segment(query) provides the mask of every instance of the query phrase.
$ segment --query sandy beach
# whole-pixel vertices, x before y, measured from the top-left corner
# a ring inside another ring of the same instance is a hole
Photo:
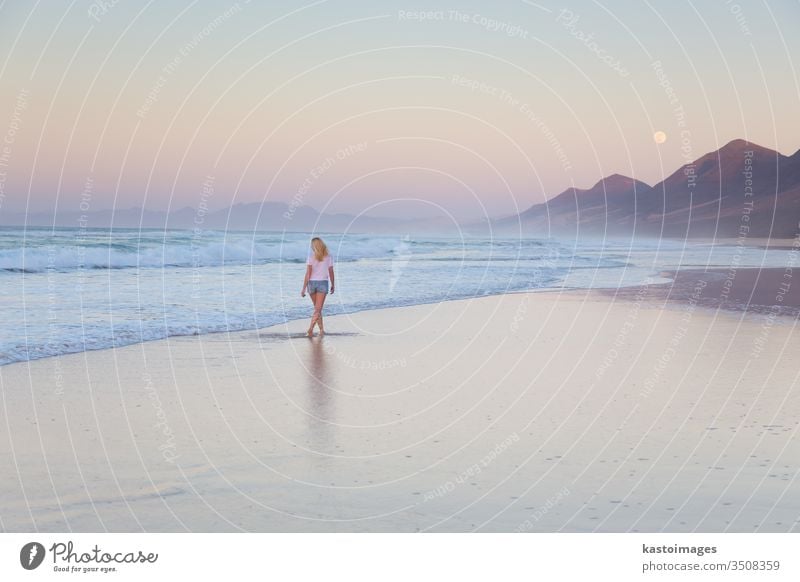
[[[177,338],[0,367],[3,401],[0,458],[7,474],[0,484],[2,531],[678,531],[797,531],[800,506],[798,417],[799,404],[796,318],[712,309],[690,293],[680,301],[664,301],[663,289],[643,287],[622,294],[582,291],[513,294],[327,317],[328,337],[304,339],[305,320],[251,332]]]
[[[690,268],[674,271],[666,271],[660,274],[672,282],[664,284],[652,285],[646,290],[639,286],[602,290],[604,295],[621,299],[634,299],[643,293],[660,302],[669,302],[675,304],[695,304],[712,309],[768,315],[772,317],[783,316],[795,318],[800,317],[800,285],[792,285],[794,260],[785,267],[730,269],[713,268],[709,269]]]

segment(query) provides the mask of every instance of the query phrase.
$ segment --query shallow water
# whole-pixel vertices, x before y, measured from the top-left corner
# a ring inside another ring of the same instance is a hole
[[[37,358],[125,345],[172,336],[260,328],[309,315],[310,301],[300,297],[309,235],[293,233],[84,229],[70,228],[0,228],[0,303],[4,316],[0,323],[0,365]],[[663,241],[594,241],[582,242],[530,239],[415,236],[331,235],[325,237],[336,259],[337,293],[327,298],[326,313],[333,314],[537,289],[614,287],[661,281],[659,271],[684,265],[784,265],[788,251]]]

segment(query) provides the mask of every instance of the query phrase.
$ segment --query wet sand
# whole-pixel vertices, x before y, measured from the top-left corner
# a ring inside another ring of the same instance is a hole
[[[7,471],[0,485],[0,528],[13,531],[798,531],[800,507],[798,416],[800,405],[795,318],[746,316],[734,311],[708,309],[701,301],[665,299],[664,288],[651,287],[610,295],[593,292],[514,294],[326,318],[327,338],[304,339],[302,321],[258,331],[180,338],[1,367],[0,461]],[[692,288],[692,276],[680,274],[681,286]],[[717,283],[709,279],[700,296],[711,293]]]
[[[669,283],[649,286],[645,291],[642,286],[600,291],[604,295],[621,299],[631,299],[644,292],[653,300],[683,304],[695,303],[703,307],[749,313],[771,314],[795,318],[800,317],[800,264],[787,268],[687,269],[663,272],[660,276],[674,280]]]

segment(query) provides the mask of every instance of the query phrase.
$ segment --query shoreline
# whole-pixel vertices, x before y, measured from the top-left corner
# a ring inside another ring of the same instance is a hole
[[[798,425],[791,412],[800,405],[795,366],[784,355],[796,338],[788,325],[763,330],[756,322],[683,309],[664,309],[654,300],[621,301],[594,291],[515,293],[327,317],[327,337],[303,338],[304,320],[257,330],[181,337],[0,367],[0,381],[4,391],[0,461],[20,471],[0,485],[4,531],[243,531],[790,531],[799,525],[780,517],[800,511],[797,480]]]
[[[767,267],[761,268],[742,267],[734,270],[718,268],[704,269],[689,268],[661,271],[658,276],[674,279],[667,282],[611,288],[548,288],[507,291],[472,297],[459,297],[442,300],[384,307],[369,307],[339,313],[325,317],[345,316],[368,312],[473,300],[485,297],[500,297],[506,295],[544,294],[582,294],[586,293],[623,300],[636,301],[644,295],[651,301],[677,307],[688,303],[725,313],[769,314],[783,318],[800,318],[800,281],[791,286],[792,277],[785,274],[792,268]],[[0,369],[28,362],[55,359],[91,352],[110,350],[180,338],[199,337],[213,335],[255,332],[306,320],[310,318],[291,319],[268,326],[231,330],[210,331],[201,333],[174,335],[140,341],[118,346],[107,346],[21,360],[0,365]],[[732,272],[733,276],[727,294],[721,291]],[[703,294],[696,295],[698,284],[702,285]],[[783,292],[781,285],[789,282],[788,288]],[[780,303],[774,298],[781,295]]]
[[[661,277],[671,278],[672,282],[599,290],[602,295],[625,300],[631,300],[645,293],[651,301],[661,302],[665,305],[679,305],[695,304],[701,307],[731,314],[736,313],[750,315],[769,315],[792,319],[800,318],[800,280],[793,281],[792,266],[784,268],[777,267],[724,269],[719,268],[703,269],[690,268],[660,272]]]

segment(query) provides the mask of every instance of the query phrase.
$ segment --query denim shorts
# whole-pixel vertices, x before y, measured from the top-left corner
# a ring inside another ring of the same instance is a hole
[[[308,290],[309,294],[320,293],[328,294],[329,286],[329,281],[325,280],[310,280],[308,283]]]

